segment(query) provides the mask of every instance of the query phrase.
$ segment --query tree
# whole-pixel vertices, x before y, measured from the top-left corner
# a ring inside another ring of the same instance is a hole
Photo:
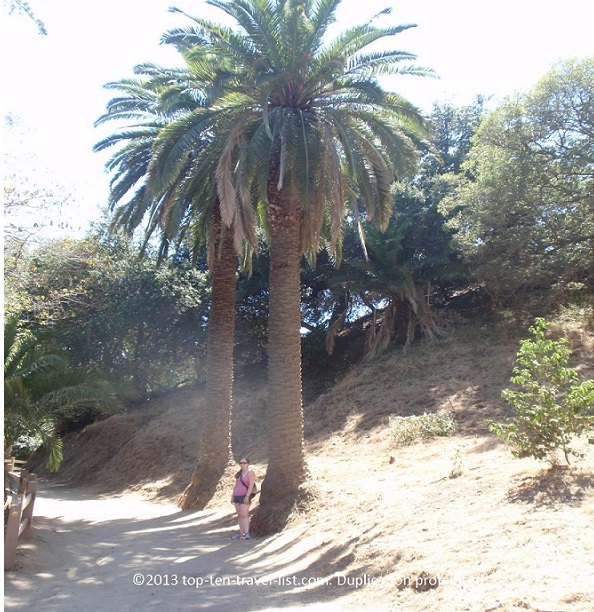
[[[25,145],[27,138],[27,129],[22,117],[8,112],[4,117],[5,154],[2,160],[4,167],[3,195],[4,203],[4,250],[6,265],[5,274],[10,276],[19,259],[24,253],[47,240],[51,234],[64,230],[72,229],[63,214],[72,204],[72,194],[53,180],[47,178],[50,174],[36,154]]]
[[[99,121],[136,118],[140,123],[113,134],[96,146],[97,151],[116,144],[127,143],[112,158],[108,166],[115,175],[112,184],[112,209],[133,190],[137,189],[130,198],[116,209],[114,225],[133,231],[148,217],[146,241],[157,231],[161,230],[161,254],[166,253],[169,244],[189,244],[194,263],[202,246],[209,242],[212,289],[208,325],[205,404],[196,465],[191,482],[184,493],[182,508],[203,508],[212,496],[230,458],[230,425],[232,400],[236,259],[232,234],[222,224],[214,183],[214,167],[207,171],[204,180],[194,181],[192,160],[182,167],[163,167],[155,149],[159,135],[167,129],[168,124],[212,103],[212,89],[216,87],[220,67],[209,66],[213,72],[207,76],[193,73],[189,60],[187,68],[170,70],[147,64],[137,67],[136,72],[144,79],[126,80],[107,86],[122,93],[109,103],[107,112]],[[194,140],[192,158],[197,157],[204,143]],[[160,173],[161,181],[158,185],[153,179],[154,172]],[[187,50],[183,42],[177,45],[182,54]]]
[[[369,358],[381,352],[395,340],[409,347],[416,335],[417,327],[427,338],[433,338],[441,332],[420,288],[416,284],[411,271],[410,262],[406,260],[402,244],[405,236],[406,226],[400,227],[393,220],[383,235],[371,227],[367,232],[367,260],[346,260],[343,265],[347,268],[346,273],[350,295],[355,295],[373,312],[373,319],[368,329],[366,340],[365,356]],[[341,328],[336,324],[331,327],[329,339]],[[349,302],[347,309],[352,306]]]
[[[197,463],[193,473],[191,482],[184,493],[182,507],[186,509],[203,508],[212,496],[231,456],[230,429],[232,405],[234,333],[235,325],[235,304],[236,258],[231,234],[222,227],[219,215],[215,214],[213,218],[213,233],[216,237],[214,247],[219,252],[214,258],[212,266],[212,290],[208,329],[206,374],[207,378],[204,413],[198,449]]]
[[[477,97],[476,101],[470,106],[456,107],[449,104],[435,104],[428,120],[432,149],[422,154],[419,172],[413,178],[401,180],[397,183],[394,195],[394,214],[393,224],[400,234],[399,246],[401,259],[417,285],[423,286],[432,303],[436,304],[445,299],[452,290],[468,284],[470,273],[467,263],[462,261],[461,253],[452,240],[455,230],[448,223],[440,204],[445,198],[451,197],[464,179],[464,163],[468,158],[473,138],[486,112],[483,98]]]
[[[594,193],[594,150],[592,146],[594,129],[594,59],[568,61],[553,68],[531,92],[510,99],[486,117],[477,133],[466,169],[469,176],[454,196],[443,201],[443,210],[453,217],[452,224],[457,231],[457,243],[493,298],[496,305],[519,305],[536,292],[541,303],[556,304],[576,286],[586,290],[594,284],[591,247],[594,234],[594,217],[591,212]]]
[[[489,428],[511,446],[513,454],[519,458],[530,456],[540,460],[547,459],[553,467],[557,465],[557,451],[561,449],[568,464],[572,438],[594,430],[594,380],[579,380],[578,372],[573,368],[568,367],[570,352],[567,339],[554,340],[546,338],[545,333],[549,325],[544,319],[538,317],[529,329],[533,337],[521,341],[511,382],[516,384],[517,389],[504,389],[501,396],[516,410],[516,415],[509,423],[488,422]]]
[[[62,446],[56,427],[60,419],[82,410],[91,409],[101,412],[111,412],[122,408],[122,402],[112,385],[79,369],[71,368],[63,357],[43,346],[34,335],[21,329],[18,317],[13,315],[5,318],[4,333],[4,440],[5,450],[24,437],[33,437],[38,440],[48,453],[48,466],[53,472],[58,470],[62,460]]]
[[[31,19],[36,25],[40,35],[46,35],[47,33],[44,23],[36,17],[29,3],[22,0],[5,0],[4,3],[8,14],[11,15],[15,13],[25,15]]]
[[[148,254],[142,259],[138,257],[138,248],[128,240],[114,234],[108,244],[104,237],[90,236],[83,240],[54,241],[37,249],[25,257],[20,263],[17,275],[19,285],[26,298],[10,305],[10,312],[18,313],[24,326],[37,334],[50,333],[55,344],[68,358],[70,365],[92,370],[134,389],[137,395],[143,396],[203,379],[203,353],[199,348],[205,344],[209,293],[207,274],[191,268],[184,261],[172,266],[155,266],[156,258]]]
[[[429,335],[435,332],[435,322],[428,307],[441,307],[454,291],[467,286],[470,271],[451,242],[453,233],[439,207],[441,201],[454,193],[460,182],[462,164],[467,158],[473,136],[484,113],[483,100],[479,98],[472,105],[459,108],[446,104],[436,104],[429,118],[431,149],[422,152],[419,170],[415,175],[398,181],[393,190],[394,206],[388,229],[382,234],[365,228],[367,258],[355,239],[356,231],[354,224],[347,224],[342,243],[343,253],[340,268],[334,270],[324,258],[313,271],[306,271],[304,326],[317,333],[308,335],[307,345],[316,344],[315,359],[324,359],[320,352],[323,342],[320,332],[326,330],[326,348],[334,354],[334,341],[340,337],[349,348],[341,357],[350,359],[363,354],[363,349],[353,340],[367,330],[368,349],[378,350],[387,342],[404,343],[411,340],[424,325]],[[326,369],[332,368],[332,362],[327,361]],[[420,319],[414,313],[419,309]],[[393,316],[396,305],[397,316]],[[420,298],[421,291],[426,295]]]
[[[458,107],[445,103],[435,103],[429,119],[433,152],[423,156],[422,163],[422,174],[428,177],[438,174],[457,174],[461,172],[472,146],[472,140],[486,112],[485,105],[486,100],[480,94],[471,105]]]
[[[255,532],[264,533],[279,530],[298,497],[307,474],[303,449],[300,334],[300,260],[305,252],[312,258],[322,245],[338,252],[345,202],[352,203],[352,213],[359,220],[363,206],[369,219],[384,229],[389,221],[391,206],[390,184],[397,174],[412,170],[421,136],[419,113],[408,101],[383,91],[376,79],[383,74],[427,74],[426,70],[401,64],[414,58],[413,54],[392,50],[369,50],[371,43],[392,37],[413,26],[377,27],[371,22],[349,29],[327,44],[324,39],[340,0],[277,0],[269,3],[258,0],[211,1],[232,19],[240,29],[235,30],[193,17],[195,26],[170,32],[167,39],[194,42],[195,58],[209,54],[234,67],[237,78],[230,79],[216,104],[171,125],[158,148],[164,160],[163,168],[185,166],[194,149],[187,135],[214,134],[207,151],[218,158],[216,178],[223,222],[235,231],[237,247],[244,241],[256,248],[256,219],[260,220],[270,244],[270,308],[268,332],[269,403],[268,408],[269,460],[260,503],[251,526]]]

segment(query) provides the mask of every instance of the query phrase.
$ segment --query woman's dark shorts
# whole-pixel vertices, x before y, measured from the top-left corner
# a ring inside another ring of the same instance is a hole
[[[241,496],[234,495],[233,498],[233,503],[236,504],[244,504],[245,496],[246,495],[239,495]]]

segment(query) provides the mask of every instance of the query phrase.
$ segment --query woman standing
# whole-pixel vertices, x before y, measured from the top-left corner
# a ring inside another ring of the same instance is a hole
[[[232,502],[234,503],[236,511],[238,517],[239,533],[232,536],[232,539],[240,539],[247,540],[251,539],[249,533],[249,505],[251,500],[255,495],[257,491],[255,483],[255,474],[249,467],[249,462],[245,457],[239,461],[240,469],[236,474],[236,483],[233,491]]]

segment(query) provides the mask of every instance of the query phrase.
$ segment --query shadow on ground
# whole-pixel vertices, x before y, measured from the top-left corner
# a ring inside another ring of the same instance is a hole
[[[513,503],[522,503],[531,504],[537,507],[548,507],[552,508],[563,505],[578,507],[588,494],[588,489],[594,488],[594,475],[575,472],[569,469],[557,469],[544,470],[535,476],[525,477],[514,487],[508,492],[508,500]]]

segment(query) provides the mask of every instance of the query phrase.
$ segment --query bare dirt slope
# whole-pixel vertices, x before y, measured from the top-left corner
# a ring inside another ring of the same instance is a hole
[[[93,519],[85,522],[87,537],[131,546],[126,560],[106,561],[101,581],[114,585],[114,572],[124,572],[127,581],[142,564],[160,573],[209,572],[263,579],[250,586],[250,598],[230,584],[201,595],[204,606],[219,610],[235,605],[254,611],[300,604],[325,608],[389,610],[550,610],[581,611],[594,609],[594,448],[581,440],[575,447],[587,454],[568,470],[550,471],[534,460],[515,460],[504,445],[486,431],[483,419],[504,416],[509,409],[500,400],[500,390],[508,384],[517,349],[518,333],[508,328],[462,329],[435,344],[419,346],[406,354],[396,352],[354,369],[340,383],[306,408],[307,450],[314,501],[278,536],[248,543],[250,548],[236,549],[228,545],[233,523],[226,482],[204,513],[179,513],[172,522],[168,505],[148,523],[149,542],[139,553],[132,525],[119,520],[119,536],[91,530]],[[92,425],[67,442],[67,462],[61,478],[71,484],[94,484],[93,496],[119,494],[132,505],[139,495],[173,502],[189,476],[194,456],[200,399],[196,393],[184,392],[172,402],[155,402],[147,412],[139,410]],[[392,417],[443,410],[452,411],[461,425],[458,435],[396,447],[390,432]],[[257,419],[266,393],[255,385],[244,393],[237,387],[238,413],[245,418],[247,437],[234,436],[237,455],[252,449],[257,473],[265,473]],[[20,554],[21,570],[9,578],[8,591],[15,598],[34,576],[51,574],[57,546],[52,539],[34,540]],[[569,328],[575,364],[584,377],[592,378],[593,334]],[[88,571],[72,578],[91,585],[98,560],[88,559]],[[122,589],[130,610],[142,602],[139,589]],[[190,609],[189,599],[173,588],[175,609]],[[68,530],[85,517],[60,517]],[[46,526],[49,535],[58,520],[48,515]],[[209,571],[199,564],[205,554],[211,564]],[[164,592],[153,588],[155,605]],[[67,488],[68,494],[76,496],[77,489]]]

